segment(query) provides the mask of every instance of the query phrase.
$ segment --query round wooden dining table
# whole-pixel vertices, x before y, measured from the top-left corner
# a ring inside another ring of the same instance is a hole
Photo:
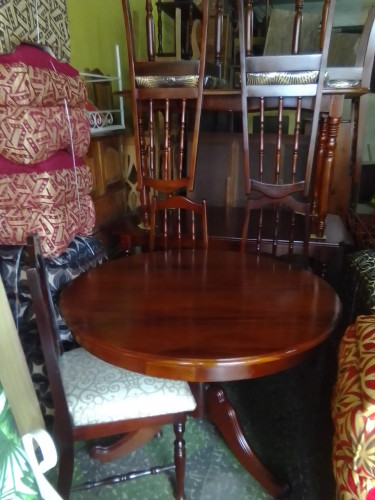
[[[235,411],[219,383],[263,376],[281,371],[299,362],[328,337],[340,318],[341,304],[337,295],[327,282],[305,269],[294,267],[282,260],[232,251],[194,250],[143,253],[109,261],[81,275],[64,288],[59,299],[60,311],[77,342],[91,353],[112,364],[147,375],[189,381],[197,401],[197,409],[193,416],[210,418],[220,431],[237,458],[253,477],[274,497],[282,495],[288,489],[285,483],[274,478],[256,457],[243,433]]]

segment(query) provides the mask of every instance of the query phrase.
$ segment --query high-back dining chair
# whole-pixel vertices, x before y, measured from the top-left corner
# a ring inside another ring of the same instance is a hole
[[[249,53],[246,46],[247,21],[242,0],[238,0],[242,111],[244,183],[247,198],[241,248],[269,252],[276,256],[285,253],[290,255],[297,251],[295,243],[299,241],[298,248],[303,248],[302,254],[307,261],[310,232],[310,186],[316,146],[316,140],[323,87],[335,2],[321,1],[324,17],[325,36],[322,51],[318,47],[315,53],[299,54],[298,47],[289,55],[266,55],[254,56]],[[252,132],[249,136],[249,112],[252,118]],[[271,119],[265,116],[270,109],[275,113]],[[300,13],[296,11],[297,19]]]
[[[200,7],[202,14],[200,49],[200,59],[169,60],[165,61],[161,58],[156,58],[155,41],[155,30],[152,0],[144,0],[144,20],[139,22],[141,34],[145,30],[147,42],[147,56],[142,60],[137,60],[137,45],[141,41],[135,39],[132,11],[139,0],[122,0],[128,53],[129,71],[134,132],[137,183],[140,194],[143,222],[146,228],[149,224],[150,199],[153,195],[158,193],[166,180],[173,183],[174,192],[193,190],[202,104],[207,38],[208,8],[209,0],[203,0]],[[190,128],[192,129],[192,143],[188,164],[187,161],[187,135]]]
[[[149,247],[150,252],[160,248],[164,250],[174,248],[208,248],[208,237],[206,201],[198,202],[194,202],[186,197],[177,195],[178,196],[169,196],[163,200],[158,200],[156,196],[152,197],[150,224]]]
[[[176,498],[184,499],[184,483],[185,451],[183,437],[186,413],[196,408],[196,402],[186,382],[149,377],[111,365],[92,355],[83,348],[77,348],[64,352],[55,325],[53,307],[38,237],[35,235],[28,238],[29,253],[34,255],[34,262],[26,272],[42,347],[55,412],[54,427],[54,437],[59,457],[59,467],[57,489],[63,498],[68,498],[71,487],[74,462],[74,442],[124,434],[126,435],[115,444],[121,446],[117,456],[132,451],[152,438],[163,424],[173,423],[175,431],[174,457],[176,477]],[[104,480],[102,484],[112,484],[130,478],[126,474]],[[152,472],[162,471],[169,467],[153,468]],[[92,487],[93,483],[87,483],[81,487]],[[115,389],[108,388],[107,381],[111,381],[110,387]]]

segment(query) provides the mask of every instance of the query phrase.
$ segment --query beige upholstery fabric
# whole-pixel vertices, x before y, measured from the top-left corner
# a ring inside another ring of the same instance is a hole
[[[361,81],[359,80],[329,80],[327,84],[328,87],[333,88],[357,88],[361,86]]]
[[[135,80],[138,88],[171,87],[198,87],[198,75],[175,76],[171,75],[165,76],[157,76],[154,75],[150,76],[137,76]]]
[[[146,417],[165,414],[191,411],[195,409],[196,403],[187,382],[150,377],[116,367],[101,360],[82,348],[77,348],[63,354],[60,361],[60,369],[70,412],[75,426]]]
[[[279,84],[284,85],[317,83],[318,75],[318,71],[299,71],[295,72],[277,72],[255,73],[247,73],[246,75],[247,85],[270,85]]]

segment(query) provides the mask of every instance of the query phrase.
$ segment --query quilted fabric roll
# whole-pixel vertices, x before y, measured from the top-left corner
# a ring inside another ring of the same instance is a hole
[[[95,222],[94,206],[90,194],[92,187],[91,171],[82,159],[88,151],[90,140],[90,128],[85,106],[87,95],[86,88],[77,71],[68,64],[57,60],[42,50],[22,44],[13,53],[0,56],[0,245],[24,245],[28,234],[39,233],[44,254],[51,257],[59,255],[75,237],[91,235]]]
[[[52,106],[50,107],[0,107],[0,149],[2,156],[18,164],[30,165],[47,159],[57,151],[63,149],[73,153],[77,156],[83,157],[87,152],[90,141],[90,132],[89,123],[85,109],[77,108],[71,108],[67,111],[64,107]]]
[[[53,69],[49,69],[34,67],[21,62],[10,64],[1,63],[0,57],[0,106],[17,107],[21,107],[28,106],[32,107],[41,106],[64,106],[66,102],[69,107],[84,107],[87,99],[87,92],[85,84],[79,76],[71,76],[57,72]]]
[[[42,250],[45,256],[57,256],[66,248],[76,235],[87,236],[92,234],[92,229],[95,222],[95,212],[93,202],[89,195],[84,195],[78,200],[73,201],[61,206],[41,204],[39,207],[23,209],[15,208],[0,208],[0,244],[5,245],[25,245],[27,235],[34,233],[39,233],[41,240]]]
[[[90,168],[84,164],[73,169],[63,169],[47,172],[39,173],[35,172],[25,173],[16,173],[9,175],[0,175],[0,209],[16,209],[37,208],[41,206],[47,207],[65,205],[85,195],[91,194],[92,186],[92,178]]]

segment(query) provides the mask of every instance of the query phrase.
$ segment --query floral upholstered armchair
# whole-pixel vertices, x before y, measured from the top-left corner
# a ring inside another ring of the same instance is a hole
[[[340,343],[338,355],[338,375],[332,399],[332,413],[335,430],[333,442],[333,469],[336,481],[339,500],[375,500],[375,316],[371,315],[357,316],[355,322],[348,327]]]

